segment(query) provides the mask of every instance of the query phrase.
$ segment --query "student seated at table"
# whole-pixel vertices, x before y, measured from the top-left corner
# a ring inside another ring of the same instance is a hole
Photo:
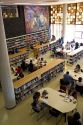
[[[42,110],[42,106],[40,102],[39,101],[40,96],[40,92],[35,92],[35,94],[33,96],[33,101],[32,106],[33,110],[37,111],[35,112],[40,112]]]
[[[77,82],[76,83],[76,89],[79,93],[80,91],[80,93],[83,97],[83,82],[82,77],[79,77]]]
[[[77,41],[75,44],[75,49],[78,49],[79,47],[79,43]]]
[[[60,79],[60,87],[59,92],[61,92],[66,93],[67,87],[65,83],[64,79]]]
[[[32,60],[30,60],[30,63],[28,65],[28,71],[33,72],[34,70],[34,66]]]
[[[40,92],[35,92],[33,96],[33,101],[38,100],[40,97]]]
[[[70,42],[67,42],[65,46],[66,51],[67,50],[70,50]]]
[[[68,71],[64,74],[63,78],[66,85],[69,85],[73,83],[73,78],[69,73],[69,71]]]
[[[77,64],[74,70],[74,72],[78,73],[79,72],[81,71],[81,68],[79,64]]]
[[[64,48],[63,47],[59,50],[61,51],[58,51],[56,55],[62,57],[64,57]]]
[[[24,76],[23,72],[22,71],[19,75],[18,73],[17,80],[19,80],[21,78],[25,77]]]
[[[68,116],[68,125],[81,125],[80,116],[79,112],[76,112],[72,115],[74,116]]]
[[[42,57],[39,62],[40,67],[45,66],[47,62],[46,59],[45,61],[43,57]]]
[[[60,51],[60,56],[64,56],[64,48],[62,47]]]
[[[20,75],[18,74],[22,73],[22,69],[19,65],[16,69],[16,74],[14,75]]]
[[[22,60],[21,67],[24,72],[27,68],[25,61],[26,60]]]

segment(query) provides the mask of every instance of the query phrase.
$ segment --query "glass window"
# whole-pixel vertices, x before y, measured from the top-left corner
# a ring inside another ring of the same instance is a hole
[[[2,12],[3,18],[11,18],[18,17],[18,11],[17,6],[2,6]]]

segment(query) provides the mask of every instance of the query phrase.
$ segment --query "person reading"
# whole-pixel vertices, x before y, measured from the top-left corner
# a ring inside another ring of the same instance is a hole
[[[79,64],[77,64],[74,70],[74,72],[78,73],[79,72],[81,71],[81,68]]]

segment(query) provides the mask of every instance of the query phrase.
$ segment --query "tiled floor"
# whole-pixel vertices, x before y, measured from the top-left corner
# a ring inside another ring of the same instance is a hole
[[[51,117],[48,121],[47,119],[49,115],[47,111],[44,113],[44,117],[39,120],[37,120],[39,114],[36,114],[36,113],[33,115],[31,115],[31,108],[32,96],[30,95],[22,102],[15,107],[14,109],[10,110],[5,109],[4,104],[4,102],[2,92],[0,92],[0,125],[56,125],[56,119],[53,117]],[[62,78],[63,74],[62,73],[60,74],[55,78],[53,79],[48,83],[44,85],[47,86],[48,86],[54,89],[58,89],[59,87],[59,79]],[[81,114],[82,114],[83,108],[83,97],[81,97],[78,93],[78,103],[77,108],[80,113]],[[68,124],[64,122],[64,119],[62,119],[58,125],[66,125]],[[73,66],[71,67],[67,65],[66,68],[67,69],[75,67]],[[82,66],[83,60],[80,60],[79,62]],[[46,57],[44,58],[49,58],[46,54]]]

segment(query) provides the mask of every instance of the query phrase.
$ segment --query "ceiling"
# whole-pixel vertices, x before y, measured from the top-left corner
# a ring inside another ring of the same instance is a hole
[[[3,5],[54,5],[59,4],[72,3],[79,2],[83,2],[83,0],[0,0],[0,4]]]

